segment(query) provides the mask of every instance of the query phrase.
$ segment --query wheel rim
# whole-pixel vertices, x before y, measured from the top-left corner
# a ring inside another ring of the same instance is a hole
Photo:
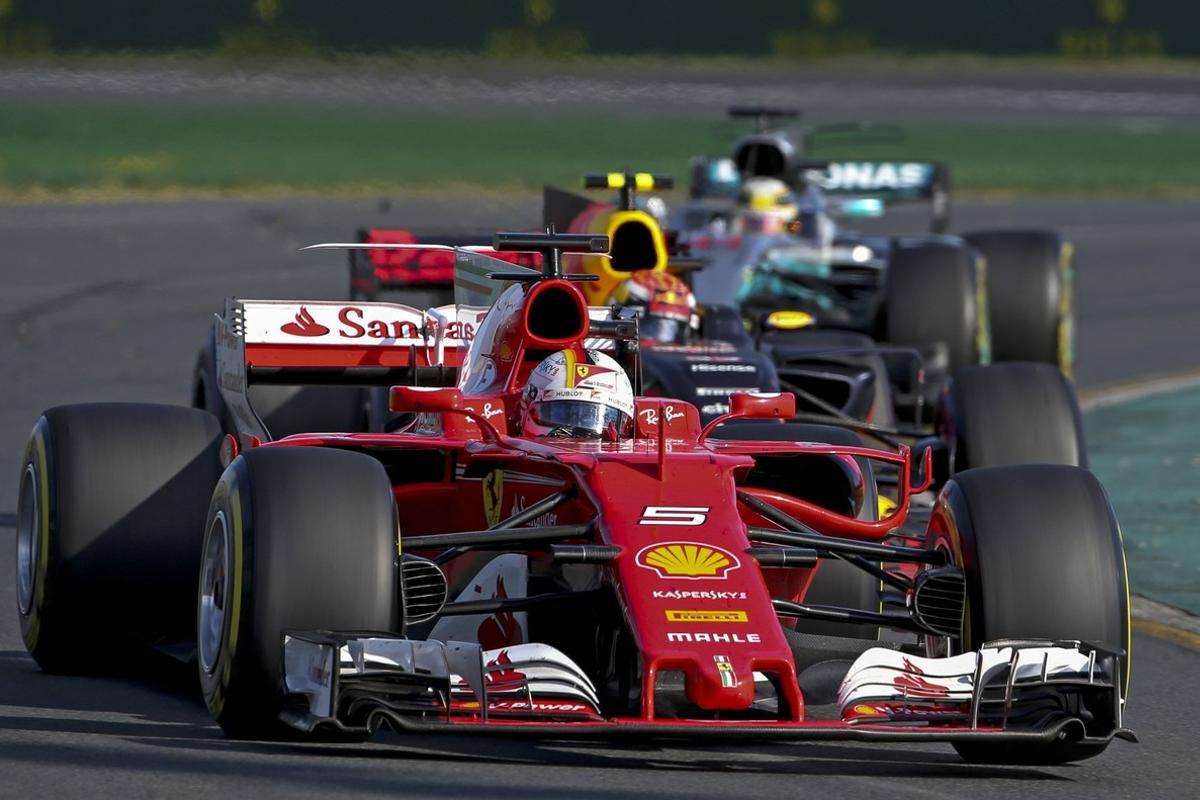
[[[37,559],[41,544],[39,495],[37,489],[37,476],[33,464],[28,464],[22,477],[19,494],[16,545],[17,594],[19,612],[23,616],[27,616],[31,613],[36,585],[37,567]]]
[[[226,630],[230,597],[231,551],[227,521],[223,511],[217,511],[206,535],[200,585],[198,632],[198,644],[200,667],[209,675],[215,670],[221,654]]]

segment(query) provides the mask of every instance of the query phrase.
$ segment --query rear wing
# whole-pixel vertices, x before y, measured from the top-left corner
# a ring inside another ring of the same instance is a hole
[[[888,202],[925,200],[931,199],[939,187],[945,191],[949,190],[949,167],[940,162],[857,161],[828,161],[819,172],[816,182],[828,195],[869,195],[881,197]]]
[[[931,231],[943,232],[947,229],[949,217],[950,168],[942,162],[821,160],[801,162],[798,166],[802,178],[820,187],[824,193],[832,197],[868,197],[880,199],[885,205],[913,202],[929,202],[931,207]],[[691,195],[692,199],[713,198],[735,199],[740,192],[742,179],[732,159],[699,157],[691,161]]]
[[[271,435],[249,402],[247,391],[250,384],[381,386],[454,386],[476,340],[491,342],[487,321],[495,311],[502,316],[516,312],[511,302],[519,295],[505,292],[542,274],[491,255],[495,248],[481,245],[458,247],[437,244],[325,243],[307,246],[304,250],[438,250],[454,256],[456,303],[423,310],[397,303],[311,300],[257,300],[228,298],[223,313],[214,320],[217,384],[235,427],[240,434],[268,442]],[[585,346],[613,350],[617,339],[636,341],[636,322],[613,319],[610,307],[591,307],[588,312],[595,337],[585,340]],[[544,252],[513,248],[508,252],[546,257]],[[497,234],[497,242],[501,236],[535,239],[542,235]],[[607,249],[605,237],[583,237],[590,246],[601,239]]]
[[[403,290],[424,289],[445,290],[449,295],[454,283],[456,253],[453,247],[474,246],[497,260],[517,265],[536,268],[541,264],[539,254],[519,252],[510,253],[491,250],[492,233],[466,232],[422,233],[400,228],[362,228],[357,231],[358,243],[370,244],[429,245],[425,248],[411,247],[400,249],[352,249],[348,250],[352,297],[375,301],[381,290]]]
[[[247,386],[256,383],[295,385],[383,385],[438,386],[453,385],[457,365],[466,349],[458,346],[474,337],[471,323],[458,320],[454,305],[422,311],[402,304],[375,302],[226,299],[224,313],[214,319],[218,387],[238,431],[267,442],[271,436],[248,401]]]
[[[905,202],[929,202],[931,206],[931,231],[944,232],[948,226],[950,181],[950,168],[942,162],[882,161],[842,161],[826,162],[822,169],[810,171],[809,176],[827,195],[838,197],[850,196],[878,198],[888,205]]]

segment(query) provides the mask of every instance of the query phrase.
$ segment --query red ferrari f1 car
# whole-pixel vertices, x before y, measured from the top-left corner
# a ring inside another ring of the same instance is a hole
[[[385,724],[402,732],[534,734],[555,737],[655,736],[951,742],[967,759],[1008,762],[1077,760],[1100,753],[1114,737],[1133,738],[1122,722],[1129,648],[1127,581],[1118,527],[1103,490],[1090,471],[1062,465],[1014,465],[962,471],[946,481],[918,531],[909,511],[934,478],[929,456],[814,442],[790,422],[796,403],[790,394],[734,394],[729,413],[701,428],[696,408],[672,399],[635,397],[637,323],[588,306],[578,284],[588,276],[562,273],[561,252],[604,253],[606,236],[497,233],[496,251],[539,251],[541,270],[525,269],[466,248],[455,249],[457,304],[454,313],[383,303],[230,300],[215,325],[219,386],[238,435],[226,435],[216,417],[200,410],[150,405],[80,405],[48,409],[36,424],[21,471],[17,540],[18,605],[25,644],[44,670],[112,670],[130,656],[132,640],[197,661],[207,708],[231,737],[271,736],[286,731],[366,737]],[[388,385],[391,410],[413,415],[409,425],[393,433],[306,433],[273,440],[245,397],[248,385],[270,383]],[[852,565],[883,591],[863,608],[806,602],[815,574],[833,562]],[[866,639],[815,632],[830,621],[863,629]],[[875,511],[874,493],[889,492],[894,508],[883,518]]]

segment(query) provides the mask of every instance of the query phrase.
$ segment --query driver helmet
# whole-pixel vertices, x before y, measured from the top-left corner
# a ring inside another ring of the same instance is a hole
[[[685,344],[693,333],[698,331],[699,327],[695,296],[681,279],[674,275],[663,271],[641,270],[631,274],[613,293],[613,300],[633,310],[639,316],[639,336],[641,340],[669,344]]]
[[[596,350],[561,350],[545,358],[532,372],[524,392],[525,430],[528,435],[538,436],[603,439],[612,442],[632,435],[635,406],[634,396],[629,377],[613,358]]]
[[[787,184],[777,178],[763,177],[755,177],[746,180],[742,185],[739,196],[741,233],[778,233],[785,230],[788,222],[796,218],[799,212],[799,202],[796,195]]]

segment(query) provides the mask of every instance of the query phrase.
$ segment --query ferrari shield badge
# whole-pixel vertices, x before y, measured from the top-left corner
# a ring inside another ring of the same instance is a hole
[[[483,503],[486,521],[489,527],[496,525],[501,519],[501,510],[503,498],[503,470],[495,469],[486,475],[482,481]]]

